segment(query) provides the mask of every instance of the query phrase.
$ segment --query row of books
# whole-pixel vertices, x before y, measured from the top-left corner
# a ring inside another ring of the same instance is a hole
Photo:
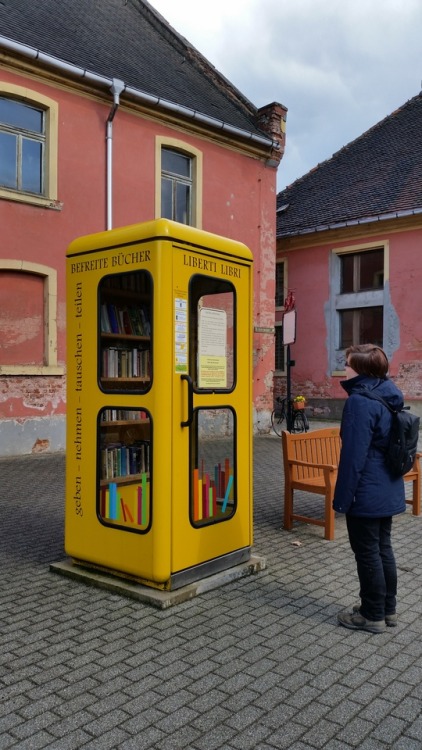
[[[124,477],[146,473],[150,471],[150,441],[139,441],[129,446],[122,443],[111,443],[102,449],[100,453],[101,457],[101,479],[104,480]]]
[[[143,410],[132,410],[111,408],[107,408],[101,412],[100,421],[104,422],[125,421],[140,421],[149,420],[149,416],[147,412]]]
[[[117,346],[104,348],[102,352],[102,376],[106,378],[144,378],[146,379],[150,377],[150,353],[148,349],[143,350],[136,348],[129,348]]]
[[[193,470],[192,482],[193,496],[193,519],[195,522],[225,514],[227,510],[232,513],[234,500],[234,473],[228,458],[224,460],[224,464],[218,463],[209,471],[205,471],[205,462],[201,460],[201,467]]]
[[[108,333],[123,334],[141,336],[151,336],[151,328],[147,309],[143,306],[120,306],[109,303],[102,303],[100,308],[101,314],[101,332]]]
[[[101,517],[106,521],[116,522],[120,524],[128,525],[138,529],[142,528],[146,529],[149,523],[150,515],[150,485],[147,475],[143,474],[139,483],[129,484],[118,485],[111,480],[108,485],[103,485],[101,489],[100,502],[100,509]]]
[[[143,293],[144,294],[149,293],[151,288],[151,280],[149,274],[144,271],[139,271],[141,272],[118,274],[114,274],[104,278],[102,282],[102,288]]]

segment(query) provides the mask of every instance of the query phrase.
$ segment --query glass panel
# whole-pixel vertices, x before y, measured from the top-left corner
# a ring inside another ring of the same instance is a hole
[[[353,340],[353,329],[354,311],[352,310],[340,311],[340,343],[339,345],[341,349],[344,349],[359,342]]]
[[[178,152],[162,148],[162,171],[168,172],[178,176],[190,178],[191,174],[191,158]]]
[[[275,307],[284,307],[284,300],[285,296],[284,291],[284,262],[276,263],[276,278],[275,301]]]
[[[383,307],[381,306],[376,307],[362,308],[360,312],[359,339],[359,343],[371,343],[383,347]]]
[[[236,510],[237,494],[237,489],[235,459],[235,416],[230,408],[216,408],[214,409],[199,409],[194,412],[191,464],[190,501],[190,519],[193,526],[198,527],[222,521],[232,517]]]
[[[172,181],[166,178],[162,178],[161,183],[161,217],[173,220],[172,197]]]
[[[374,250],[340,256],[341,266],[341,293],[350,293],[374,289],[378,289],[383,288],[384,262],[384,252],[382,248]]]
[[[39,133],[44,133],[44,112],[14,100],[10,99],[0,98],[0,122],[10,126]]]
[[[176,198],[175,213],[174,220],[186,224],[190,224],[190,186],[179,182],[175,184]]]
[[[99,385],[104,391],[145,392],[150,388],[152,377],[152,283],[150,274],[145,270],[135,272],[110,275],[103,278],[99,286],[99,312],[98,317],[100,330],[99,341]]]
[[[100,411],[98,421],[98,444],[99,490],[97,502],[97,513],[103,523],[132,531],[147,532],[151,523],[151,469],[152,465],[151,446],[151,418],[148,412],[141,409],[113,408],[107,407]]]
[[[218,279],[198,275],[191,278],[190,293],[190,313],[189,317],[190,325],[190,363],[189,370],[195,386],[199,389],[207,389],[215,391],[233,389],[235,382],[235,290],[231,283]]]
[[[352,254],[348,254],[346,255],[340,256],[341,266],[341,293],[352,293],[354,290],[354,262],[355,256]]]
[[[383,347],[383,307],[380,306],[341,311],[340,314],[340,348],[344,349],[352,345],[367,343],[372,343]]]
[[[359,287],[358,291],[383,288],[384,264],[384,253],[383,249],[378,249],[373,251],[369,251],[360,254],[360,274]]]
[[[0,132],[0,184],[6,187],[17,189],[17,137],[11,134]]]
[[[41,143],[24,138],[22,140],[22,180],[21,189],[29,192],[42,193],[43,189],[42,180],[42,154],[43,148]]]
[[[192,165],[192,158],[181,153],[162,148],[161,156],[162,154],[161,166],[162,170],[161,193],[161,217],[168,218],[184,224],[190,224],[192,215],[192,185],[191,181]]]

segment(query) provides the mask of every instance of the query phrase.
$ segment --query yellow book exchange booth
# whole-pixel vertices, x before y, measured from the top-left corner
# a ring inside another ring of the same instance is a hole
[[[252,540],[252,253],[243,244],[169,221],[161,219],[79,238],[70,245],[67,254],[67,326],[68,378],[65,549],[75,563],[129,579],[156,588],[170,591],[250,560]]]

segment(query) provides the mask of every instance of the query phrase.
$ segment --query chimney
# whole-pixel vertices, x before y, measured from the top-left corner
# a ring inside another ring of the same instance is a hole
[[[256,126],[279,144],[279,149],[273,148],[272,158],[279,164],[284,154],[286,137],[286,130],[287,108],[277,102],[273,102],[258,109],[258,113],[256,119]]]

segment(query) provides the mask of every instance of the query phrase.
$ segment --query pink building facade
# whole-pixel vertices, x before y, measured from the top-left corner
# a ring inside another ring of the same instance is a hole
[[[46,155],[42,190],[27,190],[4,179],[0,187],[0,220],[2,228],[2,249],[0,255],[1,338],[0,351],[0,456],[65,449],[66,384],[66,307],[65,284],[65,253],[70,242],[78,236],[164,216],[162,207],[163,149],[187,158],[190,165],[191,224],[201,229],[241,241],[252,250],[254,257],[254,385],[255,429],[267,429],[272,402],[272,377],[274,366],[274,310],[276,171],[284,149],[285,109],[276,103],[256,113],[259,126],[245,129],[228,126],[183,107],[176,107],[165,100],[156,103],[118,79],[91,74],[51,58],[42,61],[18,43],[12,48],[5,39],[0,72],[0,149],[2,134],[20,139],[19,128],[9,126],[7,105],[10,101],[41,112],[45,126],[42,146]]]
[[[422,266],[420,258],[420,249],[422,245],[422,224],[420,216],[383,223],[381,232],[378,223],[360,228],[321,232],[278,242],[277,262],[285,266],[285,284],[294,291],[297,313],[297,339],[290,352],[295,364],[291,371],[294,394],[303,394],[307,400],[309,414],[318,418],[340,418],[345,396],[339,382],[345,378],[344,350],[349,341],[342,347],[339,316],[352,309],[364,311],[366,324],[371,325],[370,316],[376,315],[382,319],[382,345],[390,358],[390,375],[404,393],[406,401],[416,413],[422,414],[422,320],[418,312],[419,304],[419,290],[422,286]],[[341,263],[369,257],[369,252],[382,258],[383,283],[359,292],[341,292]],[[275,375],[275,395],[284,394],[286,385],[285,372],[278,370]],[[281,323],[283,315],[281,305],[276,316]],[[377,336],[376,326],[372,338]]]

